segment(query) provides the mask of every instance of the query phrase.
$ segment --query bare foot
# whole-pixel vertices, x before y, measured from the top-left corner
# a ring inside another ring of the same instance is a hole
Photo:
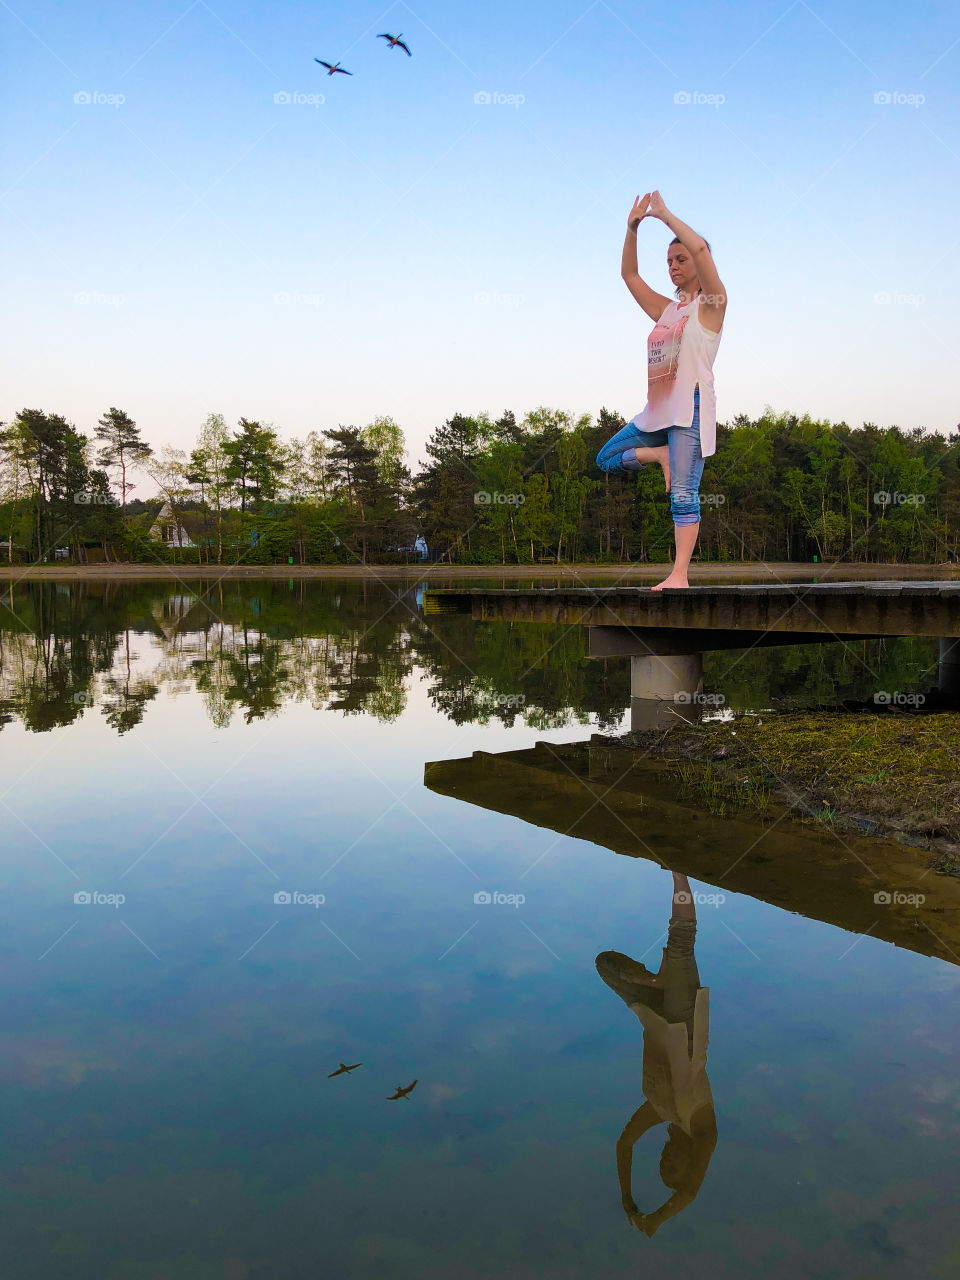
[[[663,472],[666,492],[670,493],[671,485],[671,475],[669,459],[669,446],[665,445],[656,448],[652,451],[657,455],[657,461],[661,467]]]
[[[655,591],[665,588],[689,588],[689,583],[685,574],[677,574],[675,570],[666,579],[650,589]]]

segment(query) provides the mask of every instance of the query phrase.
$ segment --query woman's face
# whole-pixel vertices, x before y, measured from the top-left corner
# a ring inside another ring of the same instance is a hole
[[[669,247],[667,257],[667,266],[674,288],[682,288],[685,293],[694,293],[699,286],[699,282],[692,256],[682,244],[676,244]]]

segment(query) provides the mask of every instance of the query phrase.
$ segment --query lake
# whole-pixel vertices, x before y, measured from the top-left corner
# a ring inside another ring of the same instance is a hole
[[[581,629],[422,617],[420,586],[356,581],[17,584],[0,592],[0,742],[4,811],[2,1145],[5,1274],[23,1280],[292,1280],[314,1275],[460,1280],[621,1277],[952,1277],[957,1274],[959,956],[936,958],[922,936],[899,947],[877,936],[690,878],[688,898],[658,859],[682,858],[684,842],[728,840],[731,865],[749,853],[743,825],[675,806],[665,829],[652,791],[623,810],[615,779],[597,802],[638,846],[628,857],[565,822],[563,790],[503,754],[561,744],[591,768],[597,736],[629,727],[629,662],[588,660]],[[705,683],[729,710],[794,710],[836,700],[935,683],[936,642],[922,638],[706,654]],[[614,952],[656,971],[666,950],[664,986],[621,973],[621,995],[598,971],[597,956]],[[618,1176],[618,1139],[632,1122],[632,1196],[652,1234],[629,1221]],[[764,836],[765,857],[792,856],[787,823]],[[700,1067],[688,1077],[686,1023]]]

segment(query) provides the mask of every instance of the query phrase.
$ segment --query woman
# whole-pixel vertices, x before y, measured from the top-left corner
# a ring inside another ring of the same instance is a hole
[[[655,461],[662,468],[675,528],[676,559],[669,576],[652,589],[688,587],[687,571],[699,532],[699,486],[705,458],[715,452],[716,410],[712,368],[720,340],[727,295],[715,267],[708,242],[667,210],[658,190],[635,199],[623,248],[621,275],[635,300],[656,324],[648,338],[648,401],[643,411],[637,415],[598,452],[597,465],[607,472],[633,471]],[[658,218],[675,233],[667,252],[668,271],[675,288],[676,302],[652,289],[638,274],[636,238],[638,225],[646,217]]]

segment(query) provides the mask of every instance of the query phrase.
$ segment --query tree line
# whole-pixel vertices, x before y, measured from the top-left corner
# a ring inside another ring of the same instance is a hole
[[[127,411],[111,406],[88,435],[59,415],[26,408],[0,429],[0,536],[7,561],[36,562],[55,558],[220,563],[387,563],[407,558],[418,534],[424,535],[433,560],[478,564],[667,562],[672,556],[673,525],[659,468],[621,475],[599,472],[594,459],[600,447],[626,420],[603,407],[596,418],[539,406],[524,417],[456,414],[431,432],[422,465],[411,472],[403,430],[390,416],[284,440],[271,424],[243,418],[231,429],[221,414],[208,415],[191,450],[152,447]],[[700,561],[845,560],[939,563],[957,558],[960,523],[960,430],[945,433],[823,421],[768,410],[756,420],[743,415],[717,426],[717,452],[706,460],[701,488]],[[152,481],[154,497],[130,498],[140,474]]]

